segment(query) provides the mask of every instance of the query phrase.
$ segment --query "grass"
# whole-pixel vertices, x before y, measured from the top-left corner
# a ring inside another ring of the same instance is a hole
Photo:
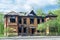
[[[0,33],[0,37],[3,37],[5,35],[1,34]]]

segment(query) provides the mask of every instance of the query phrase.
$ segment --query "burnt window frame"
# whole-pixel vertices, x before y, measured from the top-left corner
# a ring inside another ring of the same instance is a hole
[[[44,18],[42,18],[42,22],[45,22]]]
[[[19,24],[22,24],[22,18],[19,18],[18,21]]]
[[[37,24],[40,24],[40,18],[37,18]]]
[[[25,17],[23,20],[23,24],[27,24],[27,19]]]
[[[34,18],[30,18],[30,24],[34,24]],[[32,20],[32,21],[31,22],[31,20]]]
[[[24,33],[27,33],[27,27],[24,27],[23,30]]]
[[[11,23],[15,23],[16,21],[16,17],[14,16],[10,16],[10,20],[9,18],[10,22]],[[14,21],[13,22],[13,20],[14,20]]]

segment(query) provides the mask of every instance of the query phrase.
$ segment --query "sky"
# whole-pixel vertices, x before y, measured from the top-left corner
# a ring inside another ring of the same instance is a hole
[[[23,12],[27,12],[31,10],[35,10],[35,11],[39,9],[41,9],[45,12],[47,13],[49,10],[54,10],[60,7],[58,6],[57,1],[58,0],[0,0],[0,12],[8,12],[12,11],[21,12],[22,11]]]

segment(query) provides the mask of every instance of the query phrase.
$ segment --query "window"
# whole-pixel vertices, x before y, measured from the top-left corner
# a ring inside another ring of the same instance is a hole
[[[32,31],[31,31],[33,35],[35,32],[35,28],[31,28]]]
[[[42,17],[42,22],[44,22],[44,19]]]
[[[22,24],[22,19],[20,17],[18,20],[18,23]]]
[[[16,21],[14,16],[10,17],[10,22],[15,23]]]
[[[34,19],[31,18],[30,20],[30,24],[34,24]]]
[[[22,19],[25,21],[22,23],[26,24],[26,19]]]
[[[40,19],[37,19],[37,23],[40,24]]]
[[[40,30],[37,30],[38,33],[40,33]]]
[[[23,29],[24,34],[25,32],[26,34],[27,29],[25,26]]]
[[[18,27],[18,32],[21,33],[22,33],[22,27]]]

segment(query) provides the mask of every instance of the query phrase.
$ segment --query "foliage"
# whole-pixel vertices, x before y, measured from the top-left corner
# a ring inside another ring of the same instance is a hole
[[[60,34],[60,9],[57,9],[59,10],[55,10],[48,13],[51,14],[57,15],[57,18],[53,20],[50,20],[46,22],[39,24],[38,25],[38,29],[37,27],[38,30],[43,29],[47,27],[49,24],[49,27],[57,27],[58,28],[58,32],[57,30],[58,34]],[[48,24],[48,25],[47,26],[47,24]]]
[[[57,0],[57,2],[60,6],[60,0]]]
[[[58,33],[60,33],[60,9],[56,10],[55,10],[52,12],[58,16],[57,18],[57,22],[58,24],[57,25],[58,29]]]
[[[3,36],[4,32],[4,24],[3,19],[4,21],[4,14],[3,16],[2,12],[0,12],[0,36]]]
[[[47,14],[43,13],[43,11],[39,9],[37,10],[37,14],[35,15],[40,16],[45,16]]]

